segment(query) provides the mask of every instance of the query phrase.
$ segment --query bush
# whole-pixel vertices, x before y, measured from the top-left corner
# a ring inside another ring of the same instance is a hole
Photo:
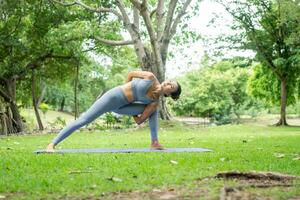
[[[243,114],[249,103],[252,99],[246,92],[247,81],[250,75],[249,69],[245,68],[236,67],[233,62],[227,61],[223,61],[211,66],[202,68],[199,70],[187,74],[181,82],[183,83],[183,94],[181,99],[171,104],[173,112],[179,115],[185,115],[199,117],[206,117],[210,118],[210,121],[214,121],[218,124],[223,124],[230,123],[234,118],[238,118]]]
[[[110,112],[109,112],[105,114],[104,119],[107,126],[107,128],[109,128],[114,127],[114,126],[117,121],[117,117]]]
[[[44,103],[41,103],[39,107],[39,108],[43,113],[45,115],[47,111],[51,109],[51,108],[48,104]]]
[[[63,118],[59,116],[60,117],[56,117],[56,118],[53,122],[49,122],[50,127],[52,130],[55,129],[61,129],[66,126],[66,122],[64,118],[63,120]]]
[[[124,115],[121,119],[122,125],[126,127],[127,128],[131,127],[133,125],[133,121],[131,116]]]
[[[88,125],[88,129],[91,130],[105,130],[108,128],[102,124],[102,123],[98,121],[94,121]]]

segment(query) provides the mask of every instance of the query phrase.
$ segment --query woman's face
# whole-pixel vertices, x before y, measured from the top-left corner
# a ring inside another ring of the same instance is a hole
[[[174,92],[177,91],[177,86],[178,88],[176,81],[170,80],[165,80],[165,81],[161,83],[162,89],[164,94],[169,95]]]

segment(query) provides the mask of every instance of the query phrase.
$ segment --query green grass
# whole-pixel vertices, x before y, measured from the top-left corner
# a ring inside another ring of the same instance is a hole
[[[123,154],[46,154],[38,155],[31,153],[35,150],[44,148],[56,134],[15,136],[4,137],[0,138],[0,194],[7,195],[12,194],[11,198],[23,199],[44,198],[50,199],[69,196],[82,197],[120,191],[146,191],[156,188],[160,188],[181,186],[192,187],[196,179],[212,176],[219,172],[232,170],[245,171],[268,171],[279,172],[294,175],[300,175],[300,160],[293,160],[300,152],[300,132],[298,127],[273,127],[249,125],[230,125],[214,127],[187,126],[177,122],[165,122],[160,125],[159,135],[161,143],[168,147],[200,147],[212,149],[211,153],[145,153]],[[108,132],[77,132],[59,144],[58,148],[108,148],[149,147],[149,131],[147,127],[134,130],[116,130]],[[295,191],[281,192],[279,196],[300,195],[299,185]],[[216,181],[209,184],[212,188],[219,188],[221,183]],[[117,177],[123,181],[111,181],[110,177]],[[275,153],[285,154],[283,158],[275,157]],[[178,161],[177,165],[171,164],[171,160]],[[76,171],[81,173],[71,173]]]

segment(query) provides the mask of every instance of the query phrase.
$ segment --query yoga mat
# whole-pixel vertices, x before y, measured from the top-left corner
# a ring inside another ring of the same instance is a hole
[[[212,150],[201,148],[167,148],[164,150],[153,150],[149,148],[138,148],[118,149],[106,149],[100,148],[102,149],[62,149],[56,150],[53,152],[48,152],[44,150],[38,150],[33,152],[37,154],[46,153],[129,153],[148,152],[199,152],[197,153],[204,152],[211,152]]]

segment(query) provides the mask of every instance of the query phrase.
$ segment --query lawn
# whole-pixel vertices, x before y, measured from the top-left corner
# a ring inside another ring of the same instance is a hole
[[[160,195],[161,199],[170,199],[177,197],[162,192],[167,191],[172,193],[179,191],[187,199],[202,199],[218,199],[220,188],[226,183],[222,180],[212,178],[219,172],[228,171],[238,171],[242,172],[257,171],[265,171],[278,172],[290,175],[300,176],[300,146],[300,127],[277,127],[248,124],[240,125],[231,125],[208,127],[193,125],[188,125],[178,122],[162,122],[160,126],[159,135],[161,143],[168,147],[199,147],[212,149],[214,152],[202,153],[154,153],[108,154],[32,154],[35,150],[44,148],[56,134],[11,136],[0,138],[0,198],[19,199],[116,199],[123,196],[132,199],[134,195],[146,199],[159,198],[159,196],[153,196],[155,192]],[[97,132],[77,132],[59,144],[58,148],[108,148],[149,147],[149,131],[147,125],[139,128],[127,130],[117,130]],[[300,188],[297,183],[294,187],[261,191],[258,195],[270,196],[274,198],[283,199],[300,196]],[[236,184],[230,181],[226,184]]]

